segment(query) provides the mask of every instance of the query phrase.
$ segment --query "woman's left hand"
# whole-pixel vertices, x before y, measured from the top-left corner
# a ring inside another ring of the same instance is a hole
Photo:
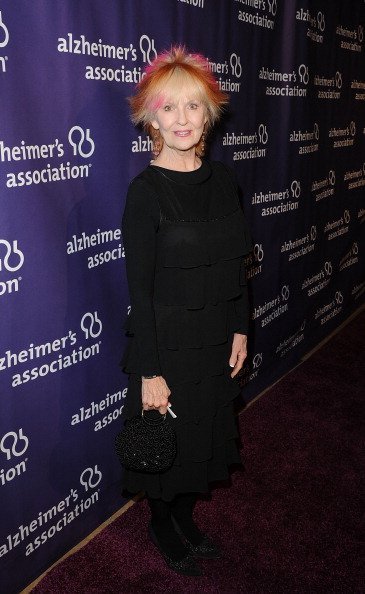
[[[229,360],[229,365],[234,368],[231,374],[232,378],[241,370],[244,362],[247,356],[247,335],[235,333],[233,338],[232,351],[231,356]]]

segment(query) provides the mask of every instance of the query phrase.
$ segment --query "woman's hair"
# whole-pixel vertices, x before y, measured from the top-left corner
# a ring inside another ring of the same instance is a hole
[[[217,121],[221,114],[223,108],[229,101],[228,95],[220,90],[218,83],[209,69],[208,60],[199,54],[188,54],[184,46],[179,45],[159,54],[145,70],[144,76],[136,86],[136,94],[128,99],[131,107],[131,120],[136,125],[143,125],[144,129],[154,138],[158,135],[158,144],[162,145],[162,139],[158,132],[151,127],[151,122],[167,96],[170,99],[179,96],[183,88],[193,89],[197,98],[205,104],[207,112],[206,132]]]

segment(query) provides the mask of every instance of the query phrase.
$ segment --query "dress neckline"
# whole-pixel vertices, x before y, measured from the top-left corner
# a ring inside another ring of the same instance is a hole
[[[202,160],[202,164],[198,169],[191,171],[184,172],[161,167],[156,165],[149,165],[148,168],[156,170],[166,178],[176,183],[180,184],[184,184],[193,185],[202,183],[211,177],[212,171],[210,163],[206,160]]]

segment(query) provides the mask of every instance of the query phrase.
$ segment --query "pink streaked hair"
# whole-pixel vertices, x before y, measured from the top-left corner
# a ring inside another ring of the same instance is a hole
[[[151,64],[146,67],[142,79],[137,85],[135,95],[128,99],[131,107],[131,118],[134,124],[142,124],[146,131],[151,132],[151,123],[157,110],[161,107],[165,100],[177,99],[183,92],[187,92],[204,103],[207,110],[207,118],[206,131],[218,120],[224,106],[228,103],[228,95],[220,90],[218,83],[209,69],[208,61],[203,55],[194,53],[189,54],[184,46],[178,45],[160,53]]]

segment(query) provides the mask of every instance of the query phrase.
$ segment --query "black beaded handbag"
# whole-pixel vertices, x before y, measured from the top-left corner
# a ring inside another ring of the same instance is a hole
[[[158,417],[149,415],[150,412],[154,413],[157,411],[143,411],[143,409],[141,414],[126,422],[123,430],[118,433],[115,439],[115,446],[117,454],[121,463],[125,468],[137,471],[141,471],[150,473],[167,471],[171,466],[176,456],[176,434],[170,423],[166,419],[166,414],[163,415],[158,412]]]

